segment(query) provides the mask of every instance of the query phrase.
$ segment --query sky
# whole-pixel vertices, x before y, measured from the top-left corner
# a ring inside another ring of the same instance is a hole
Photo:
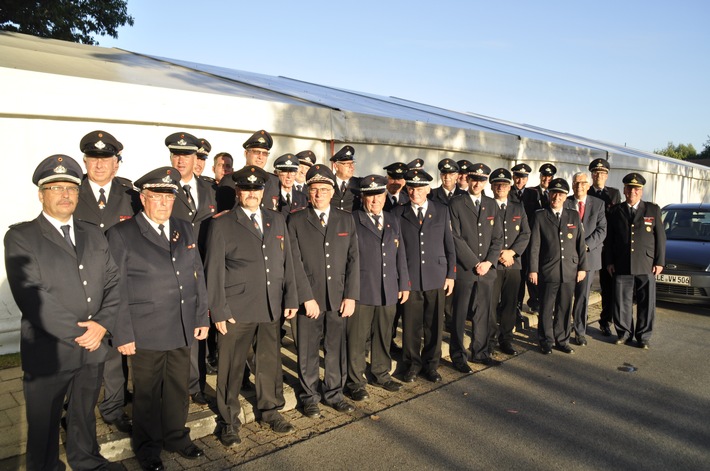
[[[710,135],[710,3],[706,0],[632,0],[560,1],[398,0],[245,2],[230,0],[127,0],[128,12],[136,19],[133,27],[120,27],[117,38],[97,37],[100,46],[301,80],[339,88],[406,99],[435,106],[527,124],[648,151],[663,148],[669,142],[691,144],[700,152]]]

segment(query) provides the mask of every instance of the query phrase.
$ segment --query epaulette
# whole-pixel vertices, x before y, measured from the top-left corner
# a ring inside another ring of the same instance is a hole
[[[215,183],[215,179],[211,177],[207,176],[200,176],[199,178],[210,183]]]
[[[214,219],[218,218],[224,215],[225,214],[230,212],[232,210],[225,210],[218,213],[211,217]]]
[[[9,228],[12,229],[17,228],[20,226],[30,223],[32,221],[22,221],[24,222],[20,222],[10,225]]]

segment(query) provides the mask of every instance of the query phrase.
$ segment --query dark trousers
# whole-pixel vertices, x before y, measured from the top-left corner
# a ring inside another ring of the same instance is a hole
[[[488,349],[488,344],[490,320],[490,307],[492,296],[493,282],[496,273],[489,273],[486,277],[460,276],[456,281],[457,286],[454,292],[454,308],[453,331],[451,335],[450,355],[453,362],[467,362],[467,355],[464,345],[465,323],[468,313],[473,312],[473,329],[471,349],[475,359],[484,359],[490,356]]]
[[[446,298],[444,288],[425,291],[411,291],[407,302],[403,304],[403,359],[405,370],[419,373],[422,369],[427,372],[437,370],[441,356],[441,349],[443,334],[443,317]]]
[[[535,311],[539,310],[540,304],[539,295],[539,287],[533,284],[528,281],[529,267],[529,254],[527,250],[521,258],[522,271],[521,272],[521,281],[519,285],[518,298],[518,306],[522,309],[523,301],[525,296],[526,286],[529,297],[527,304]]]
[[[514,331],[517,315],[516,308],[517,310],[518,291],[521,284],[521,270],[517,269],[498,269],[496,272],[496,279],[493,286],[492,302],[491,307],[492,311],[491,316],[490,336],[489,345],[512,343]]]
[[[599,277],[601,292],[601,302],[602,310],[600,316],[600,324],[612,325],[613,321],[613,316],[615,300],[614,291],[615,282],[613,277],[609,273],[607,269],[604,266],[599,272]]]
[[[280,416],[279,409],[283,408],[285,402],[283,394],[283,378],[280,347],[280,320],[270,322],[252,323],[235,322],[235,324],[227,323],[227,334],[218,336],[218,347],[219,351],[217,385],[217,402],[221,423],[238,428],[241,423],[239,417],[241,409],[239,397],[250,349],[255,338],[255,379],[257,406],[261,413],[261,420],[271,422]]]
[[[87,364],[76,370],[62,371],[46,376],[34,376],[25,372],[23,379],[28,434],[26,452],[26,467],[27,471],[44,470],[62,470],[66,467],[59,460],[59,430],[65,395],[70,395],[66,417],[67,423],[66,449],[67,461],[72,469],[83,470],[101,469],[108,461],[101,456],[96,438],[96,425],[94,409],[98,399],[102,378],[103,364]]]
[[[614,311],[614,323],[618,337],[623,339],[634,338],[638,341],[648,341],[651,337],[655,315],[656,283],[654,274],[644,274],[642,275],[616,275],[614,289],[615,296]],[[635,293],[637,304],[637,319],[634,327],[633,308],[633,297]]]
[[[362,388],[367,384],[366,373],[366,360],[368,343],[370,345],[371,371],[377,383],[382,384],[392,379],[390,375],[391,361],[390,349],[392,325],[396,310],[395,305],[385,306],[374,306],[357,303],[353,316],[347,319],[347,388],[352,391]]]
[[[190,353],[190,372],[188,384],[188,392],[190,396],[203,390],[206,383],[206,368],[205,364],[206,360],[206,350],[207,346],[205,340],[197,341],[198,340],[193,340]]]
[[[305,311],[301,308],[298,313],[297,342],[299,375],[302,391],[299,396],[303,404],[319,403],[321,399],[321,394],[319,390],[320,380],[319,370],[320,362],[320,342],[323,337],[324,359],[325,369],[322,385],[322,398],[326,404],[336,404],[344,399],[343,392],[347,377],[346,346],[346,318],[341,317],[338,311],[322,311],[316,320],[305,316]]]
[[[589,296],[593,279],[593,272],[587,271],[586,274],[585,279],[575,284],[573,309],[572,313],[573,317],[573,329],[577,337],[584,336],[586,333],[586,328],[588,320],[588,312]]]
[[[574,293],[575,281],[569,282],[543,282],[539,284],[540,300],[540,313],[538,323],[538,336],[540,345],[568,345],[571,331],[570,321],[572,304],[572,298]]]
[[[103,375],[104,397],[98,406],[102,418],[107,421],[115,420],[119,418],[124,414],[125,396],[128,374],[127,357],[119,353],[116,348],[110,348],[108,352],[104,366]]]
[[[190,446],[189,429],[185,427],[188,410],[188,383],[190,368],[190,347],[185,347],[164,351],[137,349],[132,361],[134,393],[133,398],[133,423],[132,446],[137,458],[141,460],[159,457],[162,448],[172,452]]]

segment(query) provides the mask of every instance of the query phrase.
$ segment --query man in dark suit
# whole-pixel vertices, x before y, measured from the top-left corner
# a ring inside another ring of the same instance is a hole
[[[520,163],[511,168],[513,179],[513,184],[509,192],[508,199],[512,202],[524,204],[524,192],[529,191],[526,187],[529,176],[529,173],[533,170],[530,166],[524,163]]]
[[[496,342],[503,353],[510,355],[517,355],[517,351],[513,346],[513,331],[516,322],[518,291],[521,284],[521,257],[527,248],[530,236],[530,231],[526,214],[522,204],[512,201],[510,194],[512,175],[507,169],[500,168],[493,171],[490,180],[497,208],[499,221],[503,228],[504,235],[502,248],[496,264],[496,278],[493,289],[491,321],[489,345],[489,351],[493,353]]]
[[[109,347],[104,335],[113,331],[119,303],[119,275],[102,230],[72,217],[78,202],[82,169],[72,158],[64,155],[54,155],[43,160],[35,170],[32,181],[38,186],[42,212],[35,220],[11,226],[4,239],[7,278],[15,301],[21,312],[21,350],[27,429],[26,466],[28,470],[64,469],[64,464],[59,461],[59,428],[64,398],[68,395],[66,455],[72,469],[106,469],[109,463],[99,454],[94,411],[101,385],[103,364]]]
[[[512,202],[521,204],[526,211],[526,218],[529,226],[532,222],[531,215],[529,211],[525,206],[526,199],[529,195],[525,194],[535,191],[526,187],[532,167],[524,163],[519,163],[511,168],[513,179],[513,186],[509,192],[508,199]],[[517,300],[516,319],[518,323],[523,324],[524,319],[522,315],[523,303],[525,298],[529,267],[527,251],[519,255],[519,263],[521,267],[520,276],[520,283],[517,295]],[[536,293],[537,286],[530,291]],[[535,300],[538,295],[535,294]]]
[[[387,181],[386,196],[384,210],[387,211],[391,211],[394,207],[407,204],[409,200],[405,190],[403,192],[405,183],[404,176],[408,169],[407,164],[400,162],[395,162],[383,168],[387,173]]]
[[[467,160],[460,160],[456,162],[459,170],[457,181],[457,188],[465,193],[468,193],[468,174],[473,164]]]
[[[456,183],[459,173],[459,168],[457,163],[450,159],[442,159],[438,164],[438,168],[440,176],[441,184],[440,186],[431,190],[427,197],[431,200],[448,206],[450,199],[458,195],[466,194],[465,190],[461,190],[457,187]]]
[[[215,176],[215,183],[217,186],[221,182],[224,177],[230,175],[233,171],[233,158],[230,153],[225,152],[221,152],[215,155],[212,169]]]
[[[206,339],[209,326],[207,296],[203,267],[191,225],[184,220],[171,216],[179,186],[180,173],[175,167],[161,167],[148,173],[135,182],[141,190],[142,213],[111,228],[107,234],[111,251],[121,274],[121,304],[114,334],[115,343],[122,354],[131,356],[134,390],[132,447],[144,470],[163,470],[160,454],[161,449],[177,452],[186,458],[194,459],[203,455],[202,450],[194,445],[185,426],[188,408],[188,384],[190,373],[190,347],[194,341]]]
[[[292,154],[285,154],[274,160],[274,167],[278,178],[280,182],[279,189],[279,197],[276,210],[282,213],[286,218],[290,213],[306,208],[308,204],[308,198],[304,192],[296,191],[294,186],[295,178],[299,169],[299,163],[297,158]]]
[[[346,145],[330,158],[336,179],[335,193],[330,204],[335,208],[351,212],[359,207],[359,201],[354,192],[359,186],[359,178],[353,176],[355,163],[354,157],[355,151],[352,146]]]
[[[593,197],[588,197],[589,180],[586,173],[580,172],[573,175],[573,195],[569,196],[564,204],[564,208],[577,211],[583,226],[587,260],[587,273],[584,279],[575,285],[573,312],[573,329],[575,333],[575,343],[580,346],[587,346],[586,333],[586,328],[588,317],[588,309],[589,295],[594,276],[594,272],[602,268],[602,247],[607,231],[607,224],[603,201]]]
[[[569,190],[569,185],[564,179],[558,178],[550,181],[548,186],[550,206],[535,213],[530,240],[530,271],[529,278],[532,284],[540,286],[540,310],[538,333],[540,347],[543,354],[550,354],[552,345],[564,353],[573,354],[574,350],[569,346],[570,328],[570,315],[575,284],[583,281],[587,273],[586,248],[584,241],[584,232],[578,212],[563,207]]]
[[[220,335],[218,341],[217,405],[219,410],[219,437],[224,446],[230,446],[241,442],[238,433],[241,407],[239,400],[248,352],[256,338],[256,398],[262,421],[269,424],[276,433],[290,433],[295,429],[278,411],[284,406],[283,385],[279,332],[281,315],[290,320],[297,312],[298,298],[289,238],[285,220],[281,214],[261,207],[261,200],[269,173],[256,166],[246,166],[231,175],[237,186],[239,204],[230,211],[221,213],[213,218],[208,234],[208,247],[205,262],[211,316]]]
[[[84,136],[80,142],[80,148],[84,155],[84,163],[87,173],[80,186],[79,199],[74,215],[76,219],[89,222],[98,226],[105,232],[119,222],[130,218],[141,210],[139,195],[134,189],[132,182],[114,177],[114,169],[118,160],[117,156],[124,146],[110,134],[104,131],[93,131]],[[131,433],[131,422],[124,411],[128,364],[109,339],[109,343],[113,348],[109,349],[103,370],[104,398],[98,407],[104,422],[113,425],[123,433]]]
[[[492,366],[500,363],[492,358],[487,344],[490,337],[492,292],[496,274],[495,268],[503,243],[503,228],[497,221],[497,210],[495,201],[491,198],[482,195],[490,173],[490,167],[478,162],[470,167],[468,175],[468,195],[452,199],[449,206],[457,260],[456,271],[456,287],[454,291],[454,327],[451,337],[451,359],[455,369],[466,374],[472,371],[467,363],[467,354],[464,345],[464,330],[466,318],[472,312],[473,335],[471,347],[473,357],[472,362]]]
[[[655,276],[661,273],[665,264],[665,248],[666,238],[659,205],[641,200],[646,179],[638,173],[630,173],[623,178],[625,201],[611,208],[608,217],[608,249],[605,262],[608,271],[614,278],[614,323],[618,337],[616,343],[621,344],[628,342],[635,338],[641,348],[648,349],[655,316],[656,285]],[[637,306],[637,318],[634,324],[633,309],[633,299],[635,295]]]
[[[297,318],[297,345],[299,376],[302,390],[300,397],[305,415],[312,418],[321,416],[318,404],[321,400],[339,412],[351,412],[355,408],[344,399],[343,392],[347,376],[346,321],[354,313],[355,301],[360,297],[360,270],[357,239],[354,221],[350,214],[331,206],[335,177],[330,169],[318,163],[308,170],[306,180],[311,205],[308,209],[290,214],[288,226],[298,290],[298,303],[300,307]],[[321,339],[323,339],[325,371],[322,383],[323,397],[319,391],[321,383],[319,373]]]
[[[202,146],[201,140],[186,132],[180,132],[169,135],[165,140],[165,144],[170,151],[170,159],[173,167],[180,172],[180,187],[172,209],[172,216],[190,223],[194,237],[197,242],[200,255],[204,258],[207,227],[217,208],[215,190],[212,184],[197,177],[194,171],[197,158],[197,152]],[[203,405],[208,403],[203,391],[206,381],[206,361],[205,342],[193,342],[191,349],[191,368],[189,390],[190,396],[195,403]]]
[[[305,184],[307,171],[316,163],[316,157],[313,151],[309,150],[305,150],[296,154],[299,164],[299,166],[296,174],[294,186],[296,191],[300,192],[308,196],[307,188]]]
[[[621,202],[621,194],[619,190],[606,185],[610,169],[610,165],[607,160],[600,158],[592,161],[589,166],[592,177],[593,184],[588,190],[588,195],[596,197],[604,201],[605,207],[605,215],[607,218],[611,207]],[[599,279],[601,291],[602,303],[601,301],[602,309],[599,324],[599,328],[604,336],[612,336],[610,326],[613,322],[614,291],[614,282],[613,278],[605,267],[599,271]],[[609,245],[605,241],[602,251],[602,260],[606,257]]]
[[[196,157],[194,171],[194,175],[210,183],[214,183],[215,179],[210,177],[204,176],[202,174],[204,170],[208,156],[211,151],[211,144],[204,138],[198,138],[200,145],[196,153]]]
[[[391,366],[390,344],[396,305],[407,301],[409,290],[409,281],[398,217],[383,210],[385,204],[387,179],[379,174],[361,178],[359,191],[363,208],[353,212],[359,252],[369,254],[360,258],[360,296],[353,315],[347,322],[348,376],[347,387],[353,400],[363,400],[369,397],[366,388],[366,356],[369,348],[371,361],[371,371],[377,385],[391,392],[400,391],[401,383],[393,380],[390,374]]]
[[[451,298],[454,287],[456,257],[449,213],[447,206],[428,199],[432,177],[422,169],[412,169],[405,175],[406,187],[411,203],[394,210],[394,214],[399,219],[405,251],[411,291],[408,301],[402,305],[403,315],[403,350],[404,382],[413,382],[420,375],[432,382],[441,382],[441,376],[437,371],[441,356],[441,346],[443,335],[445,299]]]

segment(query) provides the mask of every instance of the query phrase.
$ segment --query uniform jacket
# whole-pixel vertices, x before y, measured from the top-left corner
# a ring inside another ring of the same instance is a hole
[[[516,254],[513,265],[506,267],[500,263],[496,263],[496,269],[502,270],[509,269],[522,269],[521,258],[528,246],[530,239],[530,229],[528,220],[523,205],[512,201],[509,196],[505,211],[500,209],[496,203],[497,214],[500,222],[503,228],[503,245],[501,250],[513,250]]]
[[[360,296],[360,263],[355,225],[351,215],[331,207],[326,227],[322,226],[313,208],[309,208],[290,214],[288,222],[288,228],[298,290],[298,305],[314,298],[322,311],[338,311],[343,298],[358,300]]]
[[[83,365],[103,362],[108,351],[107,334],[98,350],[91,353],[73,341],[87,330],[76,325],[80,321],[92,320],[100,324],[112,334],[119,306],[119,273],[110,253],[107,241],[102,231],[94,225],[74,219],[76,251],[72,249],[59,232],[44,216],[40,216],[32,221],[12,226],[5,235],[4,245],[7,278],[14,298],[22,314],[21,325],[21,349],[22,367],[25,372],[37,375],[51,374],[60,371],[76,369]]]
[[[74,218],[97,225],[105,232],[111,227],[119,222],[130,218],[141,210],[141,205],[139,194],[130,182],[124,179],[113,178],[107,197],[107,203],[103,210],[99,208],[97,200],[91,188],[88,178],[84,178],[80,187],[79,200],[74,214]]]
[[[291,201],[290,206],[279,190],[278,196],[276,200],[277,203],[275,208],[271,208],[279,212],[287,218],[290,213],[304,209],[308,206],[308,197],[304,193],[297,191],[294,186],[291,192]]]
[[[597,198],[587,196],[586,200],[584,216],[582,219],[587,256],[587,269],[591,271],[595,271],[602,268],[602,249],[607,232],[607,222],[605,213],[604,202]],[[578,211],[575,201],[574,195],[568,197],[564,203],[563,207],[571,210]]]
[[[191,345],[194,338],[194,328],[209,326],[207,311],[207,295],[202,263],[190,223],[171,216],[169,222],[170,228],[169,241],[158,234],[141,213],[133,218],[118,224],[107,232],[110,248],[121,274],[121,304],[113,341],[114,346],[121,346],[134,341],[137,349],[164,351]]]
[[[608,225],[608,235],[606,243],[605,259],[605,266],[614,265],[616,274],[626,275],[651,274],[653,266],[665,266],[665,253],[666,237],[661,216],[660,207],[653,203],[640,201],[634,220],[630,221],[628,205],[624,202],[612,207],[607,217]]]
[[[432,189],[427,196],[430,201],[435,201],[448,207],[450,201],[447,197],[444,188],[440,186],[439,187]],[[457,196],[468,194],[464,191],[457,187],[455,187],[453,191],[452,199]]]
[[[549,192],[546,196],[543,190],[539,185],[537,186],[528,188],[526,187],[523,193],[522,202],[524,206],[529,220],[532,221],[534,217],[535,212],[541,209],[545,209],[550,207]],[[511,193],[515,190],[511,188]]]
[[[198,207],[196,211],[192,211],[182,188],[178,188],[177,197],[173,207],[172,216],[190,223],[201,254],[204,258],[207,229],[212,216],[217,213],[216,191],[213,184],[198,177],[194,177],[191,186],[191,194],[197,191]]]
[[[477,211],[472,200],[469,196],[463,196],[452,199],[449,206],[457,261],[456,273],[458,278],[473,276],[475,281],[480,277],[474,273],[475,268],[478,263],[485,261],[491,262],[493,268],[484,276],[488,279],[496,277],[495,268],[503,242],[503,231],[501,226],[497,221],[497,210],[495,201],[491,197],[481,196],[480,210]]]
[[[359,274],[360,280],[360,303],[375,306],[387,306],[396,304],[398,300],[398,292],[410,290],[405,247],[401,232],[399,219],[396,215],[383,211],[382,231],[378,230],[374,223],[364,210],[356,210],[352,215],[355,222],[359,252],[367,255],[361,257]]]
[[[331,206],[335,208],[349,212],[352,212],[360,207],[359,197],[352,191],[359,188],[359,177],[351,177],[348,182],[348,187],[344,194],[336,184],[334,195],[331,201]]]
[[[622,201],[621,194],[619,190],[615,188],[606,186],[602,189],[602,193],[598,194],[596,189],[592,185],[588,190],[587,194],[603,200],[605,204],[605,212],[608,213],[609,209],[613,206],[620,203]]]
[[[550,282],[574,282],[578,271],[587,271],[586,247],[584,241],[584,233],[577,211],[563,208],[558,221],[552,210],[550,208],[536,211],[532,227],[529,251],[530,251],[530,263],[529,272],[538,273],[539,283]]]
[[[215,322],[228,320],[232,318],[239,322],[271,322],[281,318],[284,309],[299,307],[289,238],[285,220],[281,214],[270,210],[261,209],[263,239],[240,205],[229,211],[221,213],[214,217],[208,230],[205,266],[211,315]]]
[[[397,203],[395,206],[392,202],[392,197],[389,193],[385,193],[386,196],[384,208],[383,207],[384,211],[392,211],[393,208],[397,206],[401,206],[405,205],[409,203],[409,197],[404,186],[397,196]]]
[[[451,220],[447,206],[429,200],[423,223],[420,225],[416,214],[412,208],[411,204],[397,208],[394,213],[399,218],[405,248],[411,291],[425,291],[443,288],[446,279],[455,279],[456,255],[453,234],[451,230]]]
[[[508,197],[509,201],[520,204],[524,205],[526,195],[524,193],[532,191],[526,187],[522,188],[522,193],[520,197],[518,195],[518,189],[515,185],[511,185],[510,191]]]

